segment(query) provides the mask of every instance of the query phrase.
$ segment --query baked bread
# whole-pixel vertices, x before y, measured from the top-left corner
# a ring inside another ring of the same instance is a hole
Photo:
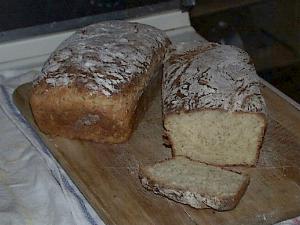
[[[259,88],[259,79],[247,53],[236,47],[211,43],[205,43],[194,49],[183,53],[173,54],[168,60],[164,68],[162,93],[164,126],[167,138],[172,147],[174,156],[183,155],[195,160],[215,165],[255,165],[259,155],[259,150],[262,143],[266,125],[266,106]]]
[[[118,143],[126,141],[130,136],[136,123],[138,114],[147,108],[138,102],[144,101],[144,95],[151,96],[148,92],[154,89],[149,87],[160,82],[162,70],[162,63],[165,54],[168,50],[170,42],[164,32],[147,25],[122,21],[109,21],[88,26],[79,30],[63,42],[51,55],[43,67],[40,75],[34,83],[30,102],[34,118],[41,131],[48,134],[72,138],[109,143]]]
[[[235,207],[246,190],[249,183],[249,176],[212,166],[202,163],[190,160],[184,157],[178,157],[160,162],[154,165],[143,167],[140,170],[140,179],[142,184],[146,189],[151,190],[155,193],[164,196],[177,202],[189,205],[195,208],[206,208],[210,207],[219,211],[229,210]]]

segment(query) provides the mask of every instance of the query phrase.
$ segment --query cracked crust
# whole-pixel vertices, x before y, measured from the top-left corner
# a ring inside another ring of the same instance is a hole
[[[249,55],[242,50],[232,46],[222,45],[211,43],[205,43],[194,49],[183,53],[173,54],[167,61],[164,67],[163,85],[162,90],[163,111],[165,115],[182,111],[188,112],[193,111],[207,109],[214,109],[232,112],[245,112],[266,114],[266,109],[264,100],[260,92],[259,85],[259,80],[254,67],[251,63]]]

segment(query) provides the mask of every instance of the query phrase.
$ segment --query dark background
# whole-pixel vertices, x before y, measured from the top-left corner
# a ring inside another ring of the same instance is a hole
[[[171,1],[169,0],[0,0],[0,32],[15,29],[56,22],[82,17],[90,16],[105,13],[138,7],[147,5],[151,5]]]
[[[289,96],[300,104],[300,0],[226,0],[222,1],[218,0],[199,0],[190,13],[192,24],[199,33],[208,40],[225,44],[235,45],[247,51],[250,55],[260,76]]]

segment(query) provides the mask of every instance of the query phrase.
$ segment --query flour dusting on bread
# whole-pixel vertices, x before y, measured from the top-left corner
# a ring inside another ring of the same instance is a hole
[[[165,67],[163,93],[163,100],[165,107],[165,112],[173,112],[181,108],[186,111],[198,109],[222,109],[228,111],[259,112],[265,113],[265,103],[261,95],[259,88],[259,80],[254,67],[251,63],[249,55],[242,50],[232,46],[220,45],[213,43],[205,43],[196,48],[188,52],[176,54],[169,58]]]
[[[45,64],[37,83],[43,80],[49,85],[54,87],[61,86],[67,86],[74,83],[79,86],[83,86],[89,90],[99,92],[107,96],[117,93],[127,84],[140,75],[146,72],[150,67],[153,57],[157,52],[166,45],[168,41],[164,33],[157,29],[147,25],[122,21],[109,21],[84,27],[78,31],[60,45]]]

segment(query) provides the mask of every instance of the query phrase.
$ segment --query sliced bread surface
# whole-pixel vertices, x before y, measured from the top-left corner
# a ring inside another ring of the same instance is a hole
[[[156,194],[158,194],[178,202],[189,205],[195,208],[212,208],[219,211],[223,211],[232,209],[236,206],[246,190],[249,183],[249,176],[202,163],[191,160],[187,158],[178,156],[178,157],[160,162],[153,165],[142,167],[140,169],[140,179],[142,184],[146,189],[151,190]]]

